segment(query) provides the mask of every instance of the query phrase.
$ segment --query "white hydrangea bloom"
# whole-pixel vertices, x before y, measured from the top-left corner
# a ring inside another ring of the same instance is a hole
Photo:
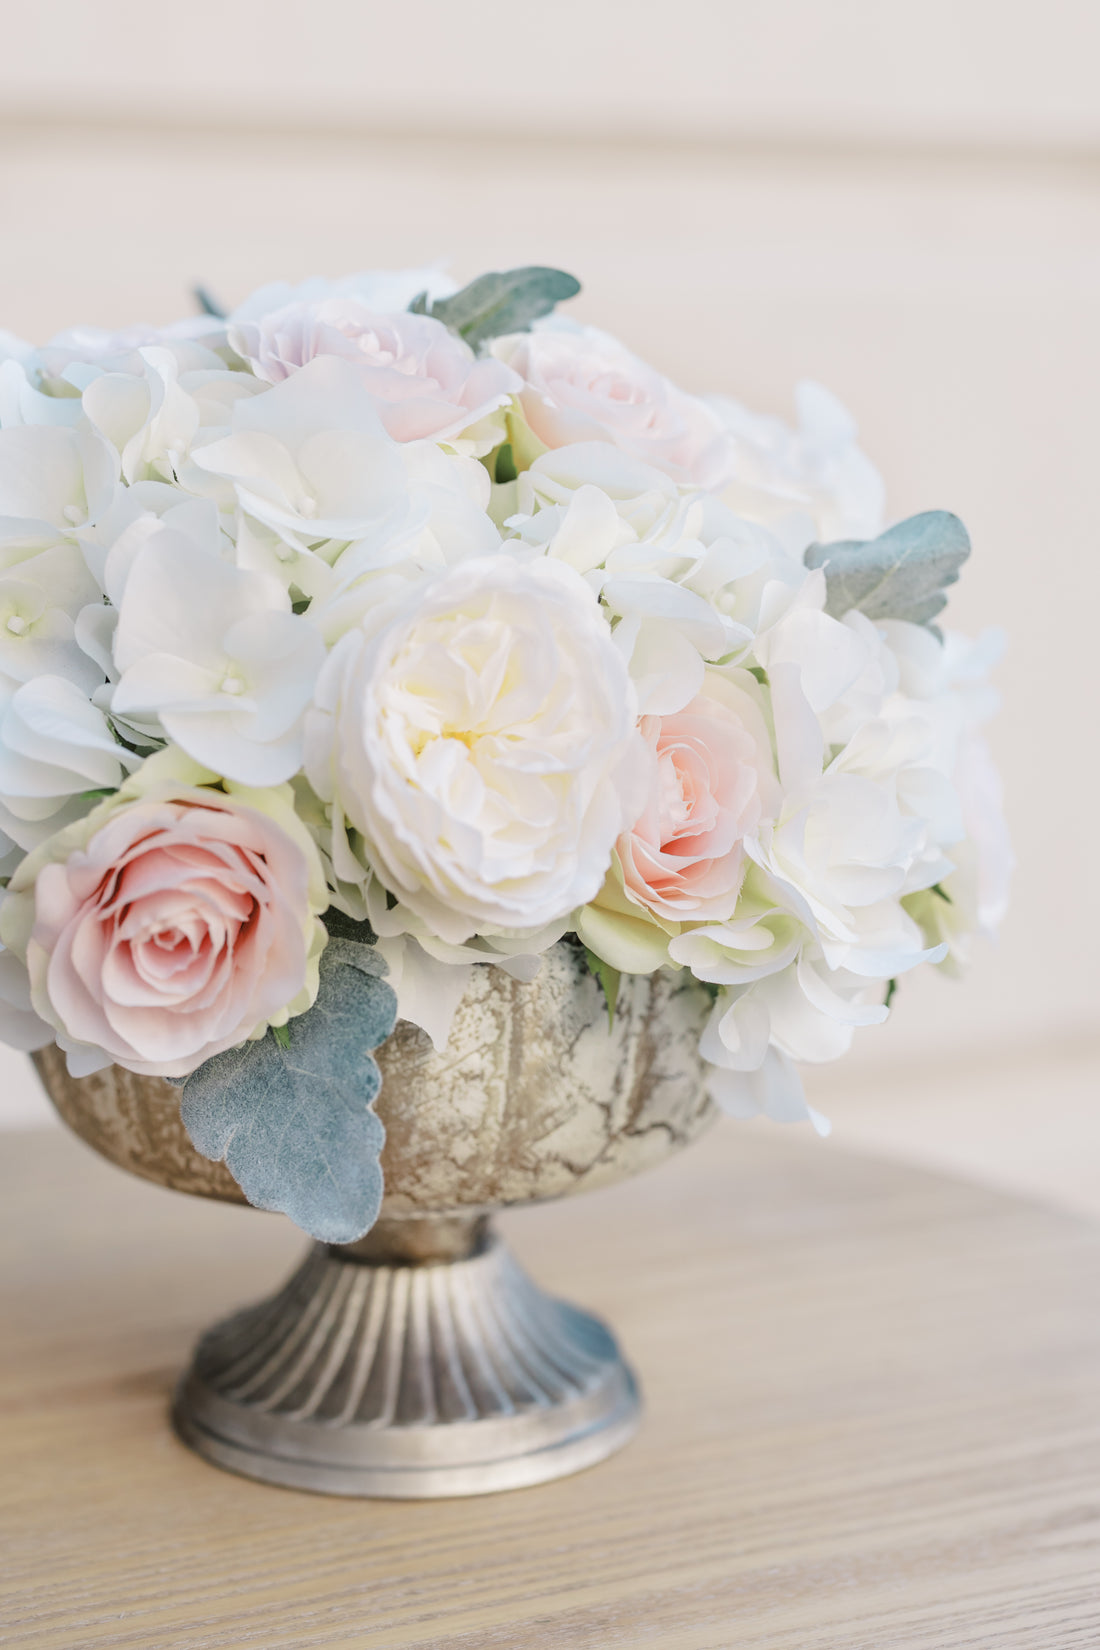
[[[104,714],[89,701],[86,693],[70,679],[42,674],[18,686],[0,685],[0,830],[24,851],[33,848],[63,826],[87,812],[92,804],[86,793],[117,788],[142,759],[118,742]]]
[[[317,357],[281,383],[234,405],[229,433],[194,452],[194,465],[210,479],[212,491],[230,506],[237,506],[294,552],[314,551],[330,562],[348,544],[374,532],[396,511],[402,512],[408,487],[401,448],[386,434],[369,395],[351,364],[335,357]]]
[[[754,640],[755,629],[807,585],[821,602],[823,583],[792,562],[772,535],[742,520],[707,494],[686,493],[661,472],[607,443],[589,442],[545,452],[520,479],[516,495],[521,508],[506,525],[522,542],[578,569],[599,594],[615,625],[616,643],[629,660],[642,714],[673,714],[698,694],[708,662],[738,663]]]
[[[405,311],[415,298],[424,292],[432,299],[446,297],[456,292],[456,284],[443,270],[434,265],[414,269],[391,271],[367,271],[341,278],[313,277],[295,285],[283,281],[269,283],[258,289],[232,310],[228,318],[229,326],[254,323],[291,304],[314,304],[342,298],[353,299],[381,314]]]
[[[75,623],[86,604],[97,602],[100,592],[76,544],[57,543],[0,568],[0,674],[23,684],[42,676],[61,677],[75,682],[89,695],[103,679],[101,669],[79,644]]]
[[[821,385],[807,381],[796,387],[797,428],[793,430],[779,419],[756,414],[726,397],[710,396],[707,403],[721,421],[731,440],[731,459],[721,491],[724,498],[738,513],[782,529],[797,553],[814,539],[874,538],[883,528],[885,493],[881,477],[857,445],[858,430],[853,419],[837,399]]]
[[[324,658],[324,641],[308,618],[294,616],[284,587],[262,574],[243,571],[203,552],[179,532],[163,527],[139,550],[128,573],[112,648],[119,679],[110,696],[111,711],[154,736],[168,737],[195,760],[236,782],[257,787],[277,785],[292,777],[302,767],[303,716]]]
[[[83,406],[88,419],[118,454],[122,478],[127,485],[157,480],[194,489],[189,463],[193,446],[210,443],[229,428],[235,402],[260,393],[262,386],[245,374],[228,370],[217,356],[197,345],[145,346],[136,352],[137,371],[101,372],[83,391]]]
[[[46,548],[60,541],[75,542],[80,531],[93,524],[108,508],[118,487],[118,462],[108,445],[85,420],[78,426],[23,425],[0,429],[0,556],[8,563],[15,559],[14,551]]]

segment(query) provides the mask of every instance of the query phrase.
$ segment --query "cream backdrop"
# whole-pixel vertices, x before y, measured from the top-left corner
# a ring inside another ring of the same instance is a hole
[[[813,1074],[813,1090],[842,1136],[1100,1204],[1100,1088],[1097,689],[1100,575],[1093,479],[1100,442],[1100,104],[1094,95],[1100,12],[1089,0],[933,0],[917,9],[893,0],[686,0],[678,6],[561,0],[526,21],[498,6],[408,0],[400,8],[350,0],[193,0],[183,13],[154,13],[122,0],[61,0],[28,9],[4,0],[0,100],[0,326],[37,341],[77,319],[107,325],[178,315],[196,277],[229,302],[266,279],[444,258],[459,277],[527,261],[561,264],[585,282],[575,312],[608,327],[691,389],[721,389],[766,410],[787,414],[798,377],[820,378],[847,402],[888,482],[892,515],[942,505],[969,523],[975,552],[950,613],[960,627],[1003,626],[1011,643],[998,677],[1005,708],[993,731],[1020,863],[1012,911],[999,947],[980,952],[968,984],[905,979],[889,1026],[862,1033],[847,1064]],[[22,1058],[0,1052],[0,1120],[41,1116]]]

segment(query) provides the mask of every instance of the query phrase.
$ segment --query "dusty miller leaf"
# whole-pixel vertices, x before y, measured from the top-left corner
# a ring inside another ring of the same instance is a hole
[[[281,1212],[314,1237],[328,1243],[352,1242],[363,1235],[377,1219],[384,1189],[379,1157],[386,1134],[372,1107],[381,1087],[380,1071],[370,1052],[392,1032],[396,1017],[396,994],[380,976],[383,964],[369,946],[335,937],[321,956],[319,996],[310,1011],[289,1021],[285,1049],[272,1033],[212,1058],[185,1079],[181,1107],[182,1120],[197,1150],[210,1159],[223,1159],[249,1201],[258,1207]]]
[[[197,284],[193,289],[193,295],[200,312],[216,319],[225,319],[227,314],[225,309],[210,293],[202,284]]]
[[[932,511],[907,518],[872,541],[843,541],[809,546],[804,561],[809,568],[824,568],[827,588],[826,611],[838,619],[854,607],[873,619],[901,619],[928,626],[946,604],[945,587],[955,582],[970,551],[970,541],[963,523],[950,512]]]
[[[481,276],[452,296],[428,302],[427,294],[420,294],[409,307],[413,312],[427,314],[442,322],[464,339],[475,350],[484,342],[505,334],[529,330],[533,321],[550,313],[558,303],[576,296],[580,290],[579,281],[564,272],[537,265],[504,272],[491,272]]]

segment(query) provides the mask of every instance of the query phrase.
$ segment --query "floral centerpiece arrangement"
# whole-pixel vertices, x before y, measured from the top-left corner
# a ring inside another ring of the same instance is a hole
[[[579,287],[561,272],[528,268],[454,287],[433,270],[264,288],[231,314],[118,334],[76,329],[37,349],[0,335],[0,1034],[24,1050],[56,1040],[77,1077],[111,1064],[181,1083],[183,1118],[199,1151],[226,1160],[248,1197],[332,1241],[366,1232],[379,1209],[376,1047],[401,1016],[445,1046],[450,1016],[477,966],[532,979],[548,946],[574,935],[613,1012],[621,974],[688,969],[714,996],[703,1044],[714,1097],[734,1115],[808,1116],[794,1063],[840,1056],[858,1027],[884,1020],[897,977],[925,961],[953,970],[1003,909],[1008,858],[995,772],[976,728],[993,706],[985,677],[997,644],[940,632],[935,622],[970,547],[958,519],[935,511],[884,529],[882,488],[843,409],[817,385],[799,390],[799,429],[679,389],[609,335],[551,313]]]

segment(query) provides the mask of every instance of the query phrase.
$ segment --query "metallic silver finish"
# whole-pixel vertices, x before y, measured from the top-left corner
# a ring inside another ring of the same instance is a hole
[[[345,1494],[414,1497],[470,1494],[530,1484],[586,1467],[624,1444],[638,1424],[637,1388],[609,1332],[592,1317],[544,1296],[487,1231],[485,1216],[502,1207],[572,1195],[654,1166],[707,1128],[716,1114],[704,1091],[698,1042],[711,1000],[686,972],[624,977],[611,1026],[601,991],[575,947],[563,941],[546,952],[537,979],[519,983],[496,967],[476,967],[443,1052],[405,1021],[375,1054],[384,1076],[377,1110],[386,1128],[382,1219],[363,1240],[342,1250],[316,1249],[279,1295],[214,1328],[204,1339],[177,1397],[175,1419],[180,1434],[209,1460],[269,1482]],[[227,1169],[196,1154],[179,1120],[178,1092],[163,1081],[114,1068],[77,1080],[55,1048],[34,1056],[45,1087],[66,1122],[102,1154],[136,1174],[193,1194],[244,1201]]]
[[[405,1021],[375,1053],[384,1080],[376,1109],[386,1129],[383,1217],[416,1217],[496,1208],[568,1195],[611,1183],[658,1163],[707,1127],[716,1115],[703,1087],[698,1042],[711,1000],[686,971],[622,977],[614,1021],[610,1026],[602,993],[573,946],[560,942],[544,955],[539,976],[527,984],[495,967],[478,967],[454,1015],[448,1047],[437,1052],[425,1032]],[[80,1079],[69,1076],[62,1052],[52,1046],[33,1056],[43,1083],[61,1116],[89,1144],[123,1168],[176,1189],[237,1202],[246,1201],[224,1164],[210,1162],[194,1150],[179,1118],[179,1091],[162,1079],[136,1075],[116,1066]]]
[[[279,1294],[219,1324],[203,1338],[175,1402],[174,1421],[183,1440],[216,1464],[271,1483],[336,1494],[390,1498],[458,1496],[526,1486],[590,1466],[622,1446],[635,1431],[640,1413],[636,1385],[610,1334],[598,1320],[539,1291],[501,1241],[481,1224],[471,1225],[472,1251],[463,1258],[425,1264],[363,1260],[351,1252],[315,1246]]]

